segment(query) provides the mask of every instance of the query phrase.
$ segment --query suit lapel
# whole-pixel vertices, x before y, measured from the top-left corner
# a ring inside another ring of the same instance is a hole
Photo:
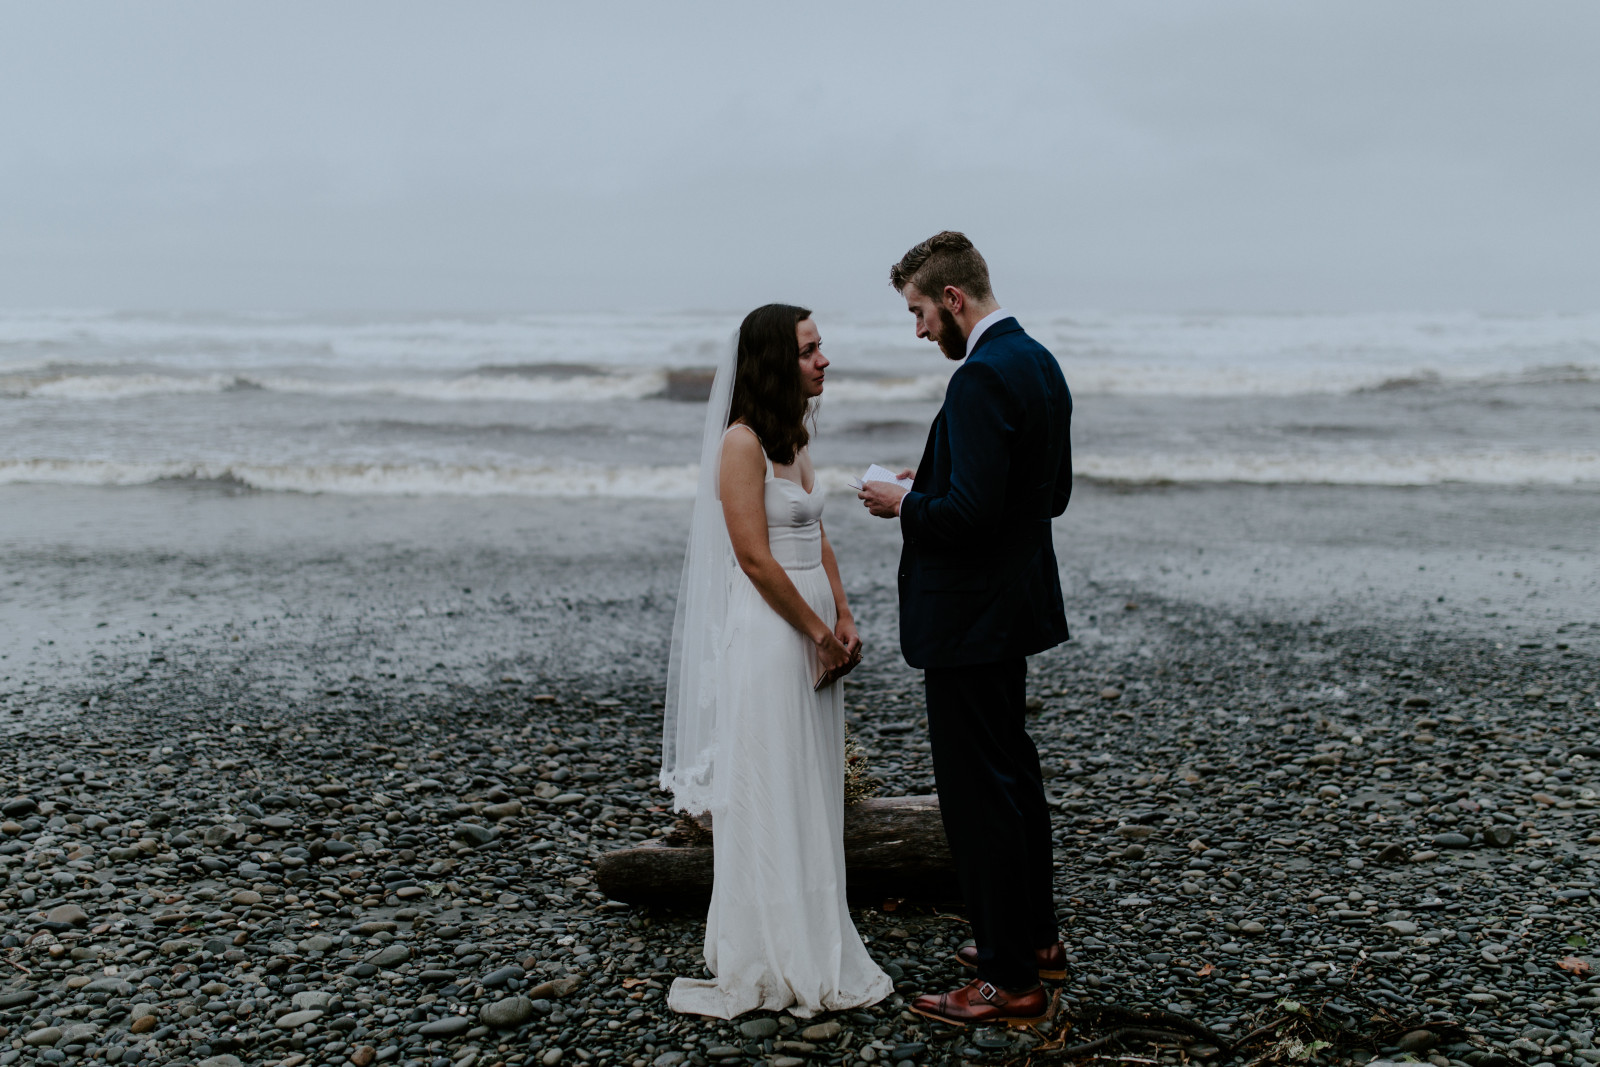
[[[935,445],[940,428],[944,420],[944,409],[942,405],[930,427],[922,457],[913,480],[913,489],[922,492],[933,472],[933,460],[935,453]]]
[[[922,492],[927,483],[926,478],[931,475],[937,439],[945,420],[945,407],[942,405],[931,425],[923,454],[923,458],[914,481],[914,488]],[[1009,316],[992,325],[983,332],[968,359],[978,354],[992,339],[1009,334],[1022,332],[1022,328],[1014,316]]]

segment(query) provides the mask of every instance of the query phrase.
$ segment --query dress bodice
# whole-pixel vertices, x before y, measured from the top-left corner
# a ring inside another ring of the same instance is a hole
[[[820,521],[826,497],[818,484],[808,493],[799,483],[776,475],[771,460],[764,455],[765,469],[764,501],[768,530],[769,546],[775,559],[788,571],[821,566],[821,533]]]
[[[798,482],[776,476],[768,459],[764,494],[768,528],[814,526],[820,521],[824,504],[824,494],[818,492],[816,486],[809,494]]]
[[[821,566],[821,533],[820,520],[824,503],[824,495],[816,485],[810,493],[796,482],[775,476],[769,460],[764,494],[768,528],[769,546],[776,560],[788,571]]]

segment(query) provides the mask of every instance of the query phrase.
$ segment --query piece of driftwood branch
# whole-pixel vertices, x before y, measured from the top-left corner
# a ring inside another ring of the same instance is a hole
[[[1051,1039],[1006,1063],[1050,1063],[1092,1056],[1110,1047],[1135,1042],[1182,1046],[1202,1055],[1196,1058],[1232,1054],[1234,1046],[1203,1024],[1171,1013],[1152,1010],[1139,1011],[1115,1005],[1081,1005],[1060,1031]],[[1108,1028],[1108,1031],[1089,1041],[1067,1045],[1068,1035],[1085,1036],[1090,1031]],[[1204,1052],[1204,1045],[1211,1046],[1209,1053]]]
[[[937,796],[904,796],[865,799],[844,809],[844,840],[848,896],[862,903],[879,903],[890,898],[941,903],[959,902],[960,892],[945,838]],[[714,867],[712,846],[686,847],[654,843],[603,854],[596,863],[598,889],[612,899],[634,904],[703,905],[710,897]]]

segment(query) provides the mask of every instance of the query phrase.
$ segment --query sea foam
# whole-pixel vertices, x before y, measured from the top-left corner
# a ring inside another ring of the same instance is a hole
[[[699,476],[696,465],[592,464],[571,463],[516,466],[377,463],[295,464],[218,463],[201,461],[137,462],[33,459],[0,461],[0,484],[26,483],[125,486],[177,481],[225,482],[265,491],[359,495],[432,495],[691,499]],[[1075,476],[1093,481],[1129,485],[1228,483],[1300,485],[1415,486],[1450,484],[1584,486],[1600,487],[1600,452],[1496,452],[1483,454],[1348,458],[1279,456],[1081,455],[1075,458]],[[860,471],[822,466],[815,475],[826,493],[850,493]]]
[[[119,485],[175,479],[226,480],[263,490],[338,493],[690,496],[710,375],[739,316],[731,314],[633,314],[391,317],[155,314],[44,311],[0,313],[0,480]],[[1073,434],[1078,472],[1085,478],[1131,485],[1208,482],[1365,485],[1486,484],[1597,485],[1592,422],[1600,391],[1600,316],[1366,315],[1338,316],[1051,314],[1019,308],[1021,321],[1058,359],[1076,400]],[[830,491],[872,463],[914,463],[955,368],[899,314],[853,317],[818,314],[831,365],[816,425],[818,459],[841,467]]]
[[[1075,472],[1094,481],[1134,485],[1190,483],[1308,484],[1367,486],[1418,486],[1447,484],[1600,486],[1600,451],[1498,451],[1468,454],[1327,456],[1204,454],[1160,454],[1075,457]]]

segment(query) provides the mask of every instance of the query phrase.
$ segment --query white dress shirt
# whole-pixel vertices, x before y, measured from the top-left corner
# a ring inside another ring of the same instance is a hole
[[[966,356],[971,355],[983,333],[991,326],[1006,318],[1011,317],[1011,313],[1002,307],[997,309],[986,316],[975,325],[966,340]]]

